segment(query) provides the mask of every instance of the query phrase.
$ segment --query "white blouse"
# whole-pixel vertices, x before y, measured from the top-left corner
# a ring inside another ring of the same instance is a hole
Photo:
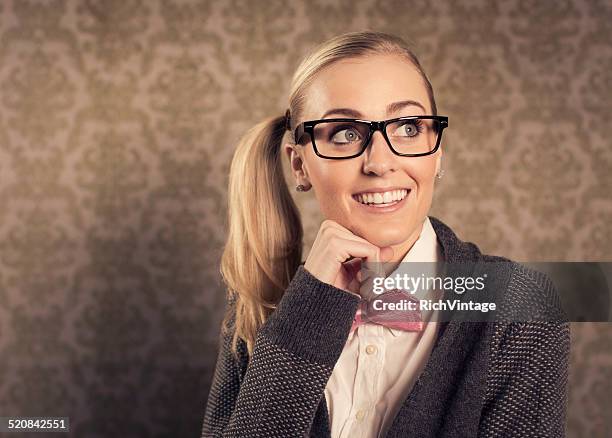
[[[384,437],[401,406],[428,361],[437,333],[439,322],[431,321],[432,315],[423,313],[424,331],[418,332],[397,330],[370,323],[363,324],[349,334],[346,344],[325,388],[325,394],[330,420],[332,438]],[[443,255],[434,230],[428,217],[426,217],[419,237],[401,262],[434,262],[443,261]]]

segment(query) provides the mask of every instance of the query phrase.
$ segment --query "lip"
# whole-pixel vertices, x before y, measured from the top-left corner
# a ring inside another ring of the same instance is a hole
[[[381,187],[377,188],[375,187],[353,193],[352,197],[353,196],[354,196],[365,193],[382,193],[387,191],[400,190],[404,189],[409,191],[412,189],[411,188],[403,186],[391,186],[389,187]]]
[[[363,204],[354,198],[355,195],[351,196],[351,199],[360,207],[366,212],[371,213],[379,213],[377,214],[385,213],[389,213],[394,212],[402,208],[406,205],[408,198],[411,196],[412,190],[406,188],[408,191],[407,195],[401,200],[394,203],[390,205],[383,207],[377,207],[371,204],[369,205]],[[397,187],[396,189],[390,188],[382,191],[402,189]],[[369,192],[359,192],[362,193],[371,193]]]

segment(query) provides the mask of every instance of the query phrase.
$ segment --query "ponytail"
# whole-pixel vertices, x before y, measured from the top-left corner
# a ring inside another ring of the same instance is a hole
[[[234,305],[228,307],[229,313],[225,315],[223,330],[228,332],[230,320],[234,321],[234,331],[231,348],[236,354],[238,340],[243,339],[251,355],[257,331],[276,306],[301,263],[303,230],[299,212],[290,194],[283,174],[281,145],[286,128],[284,116],[270,118],[258,124],[246,133],[239,143],[230,166],[228,198],[229,231],[221,262],[221,273],[228,292],[228,298]]]

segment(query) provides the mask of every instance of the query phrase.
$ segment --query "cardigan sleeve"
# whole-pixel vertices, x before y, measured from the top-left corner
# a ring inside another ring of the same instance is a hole
[[[226,335],[221,344],[204,418],[202,437],[260,437],[273,438],[302,437],[308,435],[327,382],[345,344],[359,301],[358,297],[319,280],[300,265],[276,309],[258,331],[253,350],[243,377],[241,373],[241,362],[230,353],[230,334]]]
[[[564,437],[568,394],[568,376],[570,345],[570,325],[559,303],[558,297],[549,278],[543,274],[533,272],[521,266],[513,274],[508,290],[511,299],[513,315],[506,315],[514,318],[515,322],[498,322],[493,327],[489,370],[479,431],[479,437]],[[533,321],[523,320],[517,315],[528,310],[533,316]]]

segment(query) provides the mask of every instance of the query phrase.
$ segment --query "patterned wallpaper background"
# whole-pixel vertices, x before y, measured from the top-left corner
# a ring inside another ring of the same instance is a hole
[[[225,235],[227,171],[236,142],[245,130],[265,117],[285,113],[290,76],[303,55],[315,44],[340,32],[368,28],[397,34],[411,40],[434,87],[440,113],[450,116],[450,127],[445,133],[444,179],[438,185],[431,214],[448,223],[462,239],[476,242],[483,251],[523,261],[612,260],[612,143],[609,130],[612,122],[612,2],[604,0],[517,1],[235,0],[219,1],[139,0],[1,0],[0,15],[0,415],[70,416],[73,437],[111,437],[198,436],[214,364],[224,297],[217,269]],[[612,427],[612,325],[575,322],[572,327],[572,365],[568,429],[571,436],[605,436]],[[312,192],[295,196],[305,218],[305,258],[322,219]]]

